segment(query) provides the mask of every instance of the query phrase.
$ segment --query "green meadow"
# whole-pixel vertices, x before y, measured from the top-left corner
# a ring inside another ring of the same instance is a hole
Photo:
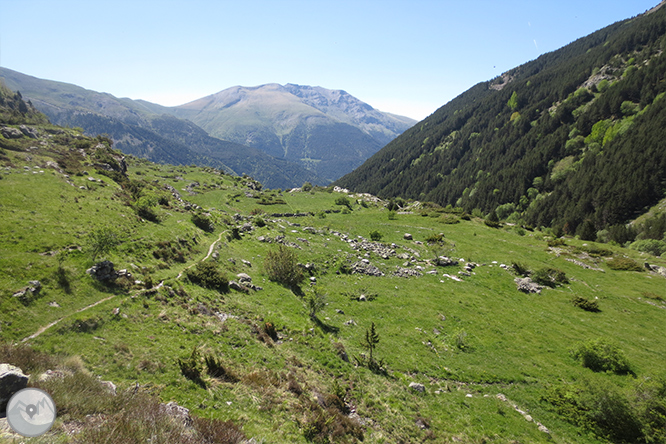
[[[45,147],[4,151],[0,171],[0,335],[6,344],[22,344],[60,360],[77,359],[86,373],[117,384],[119,391],[139,388],[165,402],[175,401],[198,417],[231,421],[256,442],[530,442],[585,443],[622,442],[664,442],[663,422],[666,357],[666,277],[644,270],[643,262],[666,267],[665,259],[619,247],[554,236],[550,230],[504,224],[496,228],[457,210],[411,202],[392,212],[382,200],[315,187],[311,191],[263,190],[251,178],[230,176],[213,169],[155,164],[131,157],[125,180],[100,173],[91,160],[96,148],[86,147],[87,156],[76,161],[70,174],[46,164],[66,157],[71,149],[50,139]],[[629,372],[597,371],[584,367],[572,351],[581,344],[600,339],[610,344],[629,362]],[[266,260],[280,243],[295,254],[300,264],[310,264],[299,286],[280,284],[269,277]],[[188,277],[205,258],[230,281],[245,272],[261,290],[209,289],[196,284]],[[555,269],[564,273],[565,281],[529,295],[516,289],[516,269]],[[85,271],[103,259],[132,274],[113,283],[97,282]],[[79,442],[63,431],[84,413],[61,412],[51,435],[30,442]],[[109,232],[116,241],[93,260],[94,233]],[[612,257],[635,260],[641,271],[614,270],[607,266]],[[12,297],[32,280],[40,280],[43,289],[33,298]],[[380,369],[369,366],[367,334],[374,324],[379,341],[371,349]],[[383,277],[350,272],[365,262],[381,270]],[[597,311],[586,311],[571,302],[576,297],[597,303]],[[385,255],[355,247],[361,241],[393,251]],[[213,224],[207,231],[192,222],[197,213]],[[451,257],[458,265],[436,266],[437,256]],[[226,377],[211,372],[212,362],[226,370]],[[420,276],[400,277],[393,273],[407,269]],[[623,430],[637,430],[635,435],[625,435],[612,424],[624,424]],[[189,205],[181,203],[165,185],[172,186]],[[186,368],[200,370],[201,377],[186,376]],[[111,414],[91,404],[91,414]],[[409,387],[410,383],[422,384],[423,392]],[[469,262],[477,265],[469,272],[463,269]],[[52,323],[35,338],[25,339]]]

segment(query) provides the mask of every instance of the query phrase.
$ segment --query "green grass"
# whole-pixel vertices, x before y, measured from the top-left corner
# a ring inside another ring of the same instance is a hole
[[[0,334],[4,340],[19,341],[51,322],[62,320],[27,344],[50,355],[78,355],[89,371],[126,389],[138,383],[155,391],[163,402],[176,401],[200,417],[235,421],[247,436],[268,442],[305,442],[304,432],[316,426],[317,415],[336,415],[317,403],[317,398],[342,390],[346,401],[364,421],[364,442],[452,442],[608,442],[566,419],[544,398],[553,385],[595,378],[623,389],[632,386],[635,377],[597,374],[583,367],[570,355],[571,345],[601,338],[611,339],[628,359],[637,381],[663,374],[666,340],[662,332],[665,305],[657,296],[666,294],[666,279],[651,273],[610,269],[603,258],[580,256],[597,244],[567,238],[565,246],[547,247],[547,233],[488,228],[480,218],[453,224],[417,214],[398,214],[391,220],[384,206],[370,202],[363,206],[351,195],[351,213],[318,213],[341,208],[334,203],[339,194],[323,190],[295,193],[247,190],[239,179],[198,168],[158,165],[130,158],[129,178],[145,180],[157,190],[163,184],[173,185],[185,200],[204,208],[215,224],[214,232],[206,233],[191,222],[192,210],[185,210],[173,200],[155,209],[160,223],[142,221],[117,195],[120,186],[86,166],[90,176],[102,178],[106,184],[87,182],[87,176],[72,176],[73,187],[58,173],[43,167],[44,173],[24,173],[23,165],[44,165],[50,153],[40,151],[27,163],[24,152],[6,152],[13,169],[0,172],[0,209],[3,219],[0,229]],[[383,245],[398,244],[397,252],[419,257],[409,267],[421,266],[423,273],[436,268],[438,274],[407,278],[392,275],[407,259],[366,257],[386,275],[382,277],[336,274],[339,260],[366,258],[365,251],[355,251],[336,233],[368,239],[373,231],[381,232]],[[142,285],[107,286],[94,282],[84,271],[93,264],[86,244],[88,234],[101,225],[114,228],[124,241],[104,257],[133,273],[133,279],[165,283],[159,290],[146,292]],[[316,286],[305,281],[296,292],[268,278],[263,261],[276,244],[256,240],[260,236],[273,239],[282,235],[302,263],[315,263]],[[263,290],[246,292],[206,290],[177,275],[201,261],[215,241],[219,267],[233,281],[237,273],[248,273]],[[513,273],[499,266],[515,262],[531,270],[550,268],[564,271],[569,282],[533,296],[516,291]],[[203,356],[210,355],[240,379],[230,383],[204,375],[205,389],[182,376],[177,360],[189,357],[196,346]],[[364,350],[360,342],[374,321],[380,340],[373,355],[386,363],[388,377],[353,364]],[[457,275],[462,266],[434,267],[424,262],[441,254],[481,264],[459,282],[442,275]],[[183,262],[155,258],[158,243],[177,243],[184,240]],[[44,284],[39,298],[25,305],[11,295],[35,278]],[[315,289],[328,303],[317,314],[318,323],[310,317],[306,299]],[[551,430],[548,436],[497,396],[501,393]],[[598,302],[601,312],[587,312],[571,304],[574,296]],[[613,246],[612,254],[642,263],[642,253]],[[274,324],[279,338],[276,343],[260,333],[265,321]],[[255,229],[234,240],[228,234],[248,221]],[[257,227],[249,213],[262,209],[265,226]],[[201,313],[207,310],[232,315],[225,322]],[[583,268],[565,259],[570,258],[602,268],[605,272]],[[427,389],[422,395],[408,388],[409,382],[421,382]],[[284,199],[285,205],[259,205],[260,198],[271,199]],[[281,218],[270,214],[308,212],[313,216]],[[193,196],[182,189],[196,180],[200,185]],[[442,241],[428,246],[426,239],[443,233]],[[343,346],[351,362],[339,358],[338,347]],[[417,417],[430,424],[428,430],[416,426]],[[107,301],[78,313],[84,307],[111,296]],[[58,270],[67,277],[68,289],[58,279]],[[649,258],[652,264],[665,265],[664,259]],[[82,247],[62,256],[65,247]],[[411,233],[414,241],[404,241],[404,233]],[[246,219],[234,223],[236,212]]]

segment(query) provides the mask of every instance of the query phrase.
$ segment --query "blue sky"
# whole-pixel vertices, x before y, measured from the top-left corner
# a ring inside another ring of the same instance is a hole
[[[236,85],[253,86],[268,83],[292,83],[344,90],[380,110],[422,119],[468,88],[619,20],[636,16],[655,6],[659,0],[507,0],[333,0],[189,0],[185,1],[153,0],[0,0],[0,66],[41,78],[66,82],[121,97],[147,100],[165,105],[178,105]]]

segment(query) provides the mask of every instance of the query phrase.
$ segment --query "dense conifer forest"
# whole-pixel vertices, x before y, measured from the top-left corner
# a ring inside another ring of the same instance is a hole
[[[569,234],[609,230],[621,238],[621,225],[643,213],[662,199],[666,190],[666,103],[663,99],[666,88],[666,58],[662,55],[666,41],[666,8],[658,8],[649,13],[608,26],[557,51],[543,55],[490,81],[478,84],[447,104],[387,146],[355,171],[336,182],[355,191],[371,192],[385,198],[398,196],[462,207],[469,212],[476,210],[485,215],[495,210],[500,217],[534,226],[549,226]]]

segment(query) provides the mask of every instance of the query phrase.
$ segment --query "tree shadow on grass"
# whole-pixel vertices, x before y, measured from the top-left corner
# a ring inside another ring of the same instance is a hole
[[[340,328],[330,325],[329,325],[323,322],[317,317],[316,316],[311,318],[317,327],[318,327],[325,333],[331,333],[335,335],[339,333]]]

